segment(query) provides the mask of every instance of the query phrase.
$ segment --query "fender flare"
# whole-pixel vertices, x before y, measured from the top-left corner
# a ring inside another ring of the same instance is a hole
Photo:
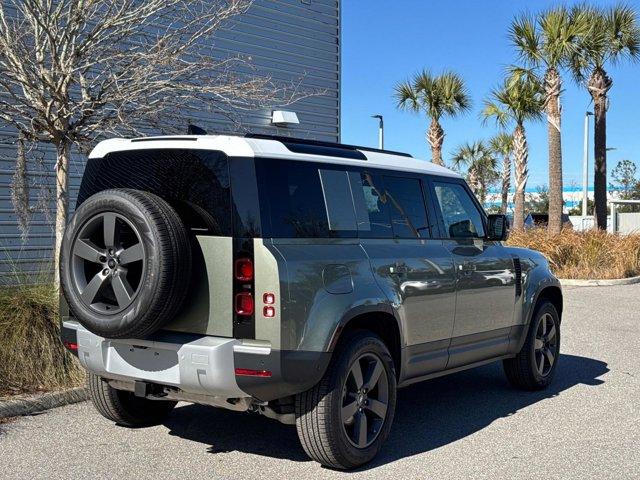
[[[382,302],[377,304],[357,305],[348,310],[341,318],[334,330],[330,340],[327,345],[326,351],[333,352],[343,331],[350,321],[357,317],[366,314],[377,314],[382,313],[392,316],[395,320],[398,328],[400,339],[400,343],[401,349],[404,344],[404,332],[402,327],[402,323],[395,309],[387,302]]]
[[[548,277],[545,281],[539,283],[535,293],[528,312],[526,314],[526,321],[523,325],[523,330],[517,345],[517,351],[520,351],[526,339],[532,318],[541,295],[546,290],[552,288],[557,288],[562,296],[561,284],[557,279]],[[562,312],[560,310],[559,314],[561,319]]]

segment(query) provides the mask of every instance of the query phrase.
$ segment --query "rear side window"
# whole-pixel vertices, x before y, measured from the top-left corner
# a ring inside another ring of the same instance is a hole
[[[396,238],[422,238],[429,237],[428,223],[420,179],[386,176],[384,178],[385,192],[390,211],[393,233]]]
[[[480,238],[485,236],[484,228],[481,214],[467,190],[461,185],[456,183],[436,182],[434,184],[435,191],[441,211],[445,229],[445,235],[451,238]]]
[[[347,174],[344,170],[326,168],[322,165],[298,161],[267,159],[256,159],[256,171],[259,177],[260,200],[262,205],[267,204],[268,222],[263,221],[263,229],[266,224],[270,225],[270,231],[264,234],[277,238],[333,238],[356,237],[356,221]]]
[[[367,172],[359,173],[351,172],[350,175],[357,220],[359,236],[363,238],[424,238],[429,237],[428,223],[421,183],[420,179],[407,177],[383,176]]]
[[[349,184],[348,175],[346,171],[334,170],[325,170],[321,169],[319,172],[328,222],[329,230],[334,231],[340,231],[355,232],[357,229],[355,213],[353,208],[351,190]]]
[[[358,231],[358,235],[363,238],[392,238],[393,234],[387,198],[386,196],[382,177],[377,175],[366,172],[349,172],[350,181],[353,194],[353,198],[356,214]]]

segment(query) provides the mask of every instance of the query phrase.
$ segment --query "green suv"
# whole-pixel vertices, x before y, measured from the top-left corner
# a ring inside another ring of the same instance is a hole
[[[486,215],[460,174],[401,153],[289,138],[262,136],[193,136],[111,139],[98,144],[88,158],[74,214],[66,230],[61,252],[62,340],[89,372],[88,385],[96,409],[111,421],[133,427],[162,423],[179,400],[253,412],[296,426],[304,450],[312,458],[329,467],[347,469],[369,462],[382,447],[392,427],[398,387],[502,359],[507,378],[515,387],[531,390],[547,387],[555,374],[559,354],[562,293],[543,255],[533,251],[505,246],[507,222],[503,215]]]

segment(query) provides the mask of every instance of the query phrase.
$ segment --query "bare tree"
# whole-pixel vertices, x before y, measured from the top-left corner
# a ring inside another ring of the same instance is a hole
[[[257,74],[248,59],[240,57],[215,58],[210,54],[214,34],[230,20],[250,8],[251,0],[4,0],[0,5],[0,120],[13,127],[26,140],[53,144],[57,153],[56,168],[55,276],[58,285],[58,255],[67,219],[69,170],[72,148],[85,149],[100,136],[111,134],[139,134],[151,131],[169,132],[186,123],[185,112],[205,109],[225,115],[275,104],[286,105],[308,94],[298,90],[299,82],[276,83],[268,76]]]

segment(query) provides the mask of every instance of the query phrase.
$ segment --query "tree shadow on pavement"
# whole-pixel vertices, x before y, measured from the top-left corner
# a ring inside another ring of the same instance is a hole
[[[512,415],[525,408],[542,400],[553,397],[579,384],[595,386],[605,383],[598,378],[609,371],[605,362],[596,359],[562,354],[554,382],[547,390],[535,392],[518,391],[509,385],[503,373],[501,364],[497,363],[420,383],[399,390],[394,423],[387,442],[373,462],[360,469],[365,470],[405,457],[429,451],[456,441],[480,430],[500,418]],[[229,411],[198,405],[188,405],[176,409],[165,424],[170,430],[170,434],[208,445],[211,453],[238,451],[296,461],[309,461],[298,441],[295,428],[258,415]]]

